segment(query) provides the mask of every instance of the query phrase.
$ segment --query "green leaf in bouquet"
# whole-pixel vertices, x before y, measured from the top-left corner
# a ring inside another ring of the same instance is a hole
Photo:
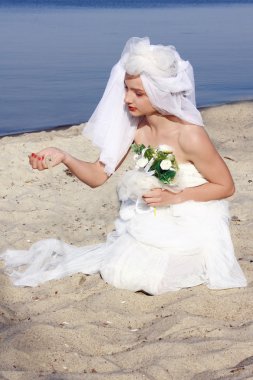
[[[175,157],[175,156],[171,159],[172,165],[172,166],[177,172],[179,168],[176,158]]]
[[[166,172],[165,170],[163,174],[162,172],[159,178],[159,180],[165,184],[169,184],[172,183],[174,178],[175,178],[176,172],[173,170],[167,170]]]
[[[159,151],[158,150],[156,157],[157,160],[161,161],[167,159],[168,154],[167,152]]]
[[[157,176],[156,174],[162,173],[161,172],[162,169],[160,167],[160,161],[156,160],[155,160],[151,166],[149,171],[153,171],[157,172],[155,174],[155,176]]]
[[[145,150],[145,145],[143,144],[135,144],[135,143],[131,145],[131,148],[133,152],[139,155],[141,155],[141,154],[143,150],[144,148]]]
[[[149,161],[154,157],[155,153],[154,149],[149,146],[146,150],[144,154],[144,157],[148,159]]]

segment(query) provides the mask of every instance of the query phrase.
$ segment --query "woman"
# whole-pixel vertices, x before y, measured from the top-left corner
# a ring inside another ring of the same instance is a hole
[[[107,243],[78,248],[50,239],[33,244],[29,252],[7,251],[3,256],[9,268],[27,264],[27,269],[22,272],[15,271],[11,274],[14,284],[22,286],[27,285],[34,286],[41,282],[58,278],[78,272],[90,274],[99,272],[105,281],[117,287],[135,291],[142,290],[150,294],[158,294],[205,283],[209,288],[218,289],[246,286],[246,280],[234,255],[228,224],[229,217],[227,203],[224,199],[234,194],[234,184],[229,170],[213,145],[204,129],[201,116],[195,105],[195,93],[193,71],[189,62],[183,61],[173,46],[150,45],[149,38],[132,38],[127,42],[119,62],[114,66],[103,97],[84,131],[101,150],[100,158],[94,163],[82,161],[57,148],[47,148],[29,157],[30,163],[33,169],[43,170],[62,163],[83,182],[92,187],[101,186],[123,161],[132,142],[154,147],[165,145],[171,146],[179,167],[177,178],[178,186],[176,192],[169,187],[165,188],[159,181],[151,181],[154,187],[147,185],[151,177],[135,169],[124,176],[118,189],[121,206],[119,216],[115,223],[115,231],[108,236]],[[141,192],[142,203],[136,194]]]

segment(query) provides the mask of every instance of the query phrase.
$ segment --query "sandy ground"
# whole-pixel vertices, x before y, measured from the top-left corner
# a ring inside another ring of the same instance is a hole
[[[208,132],[231,170],[236,183],[237,192],[231,201],[231,230],[237,256],[249,282],[248,288],[214,291],[202,286],[158,296],[151,296],[113,288],[104,282],[99,275],[87,276],[80,274],[32,288],[15,288],[4,273],[2,264],[0,271],[1,292],[0,329],[1,333],[0,358],[0,378],[12,380],[34,380],[38,379],[55,380],[100,379],[123,380],[163,380],[253,379],[253,303],[252,290],[253,280],[252,227],[253,147],[252,143],[253,121],[253,103],[245,102],[202,110]],[[28,153],[50,146],[60,147],[81,158],[92,160],[97,157],[97,152],[81,134],[81,125],[64,130],[26,134],[0,139],[0,170],[1,252],[7,247],[27,248],[34,242],[42,238],[62,236],[64,240],[77,245],[83,245],[104,240],[107,233],[113,229],[113,224],[118,208],[115,187],[121,172],[131,166],[131,157],[126,161],[121,169],[101,188],[92,190],[71,176],[62,165],[52,171],[33,172],[26,161]]]

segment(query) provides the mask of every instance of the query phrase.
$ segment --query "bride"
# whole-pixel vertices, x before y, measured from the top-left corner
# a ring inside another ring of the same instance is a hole
[[[33,169],[44,170],[62,163],[78,178],[92,188],[102,185],[122,163],[133,142],[160,149],[172,150],[177,160],[176,189],[165,185],[143,168],[136,168],[124,175],[118,187],[118,193],[121,206],[114,230],[103,244],[81,247],[74,247],[55,239],[42,240],[34,244],[29,251],[17,251],[9,250],[2,255],[13,283],[18,286],[35,286],[43,282],[80,272],[87,274],[100,273],[104,280],[116,287],[136,291],[141,290],[154,295],[206,283],[210,289],[221,289],[246,286],[246,280],[235,257],[229,230],[229,216],[226,198],[234,194],[234,185],[230,172],[205,131],[201,116],[195,105],[195,91],[193,71],[189,61],[183,61],[173,46],[151,45],[148,38],[131,38],[126,44],[119,61],[113,68],[103,96],[83,133],[101,150],[100,158],[94,163],[78,160],[66,152],[56,148],[47,148],[28,157]]]

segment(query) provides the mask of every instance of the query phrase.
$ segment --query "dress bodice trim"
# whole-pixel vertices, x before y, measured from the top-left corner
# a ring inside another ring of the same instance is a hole
[[[208,182],[202,175],[194,165],[193,163],[188,162],[186,163],[180,163],[179,166],[179,170],[176,179],[178,186],[183,188],[190,187],[198,186]]]

